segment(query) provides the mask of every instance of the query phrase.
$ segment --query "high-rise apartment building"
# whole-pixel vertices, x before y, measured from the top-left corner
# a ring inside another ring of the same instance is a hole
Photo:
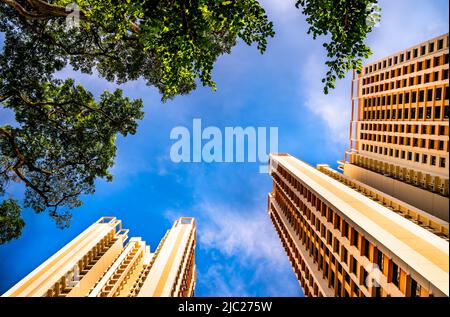
[[[195,257],[196,235],[195,219],[191,218],[179,218],[163,238],[154,252],[150,252],[150,247],[140,238],[128,238],[128,230],[123,229],[121,221],[113,217],[102,217],[10,289],[2,296],[9,297],[134,297],[138,296],[153,297],[193,297],[196,277]]]
[[[354,78],[352,88],[352,115],[350,131],[350,147],[340,168],[347,175],[449,222],[449,43],[449,36],[446,34],[397,53],[365,66],[361,74]]]
[[[287,154],[271,154],[270,159],[270,172],[273,179],[273,189],[268,198],[268,208],[270,217],[278,233],[305,295],[314,296],[370,297],[377,296],[449,296],[449,232],[448,223],[367,185],[335,171],[326,165],[319,165],[317,169]]]
[[[273,190],[268,199],[268,211],[306,296],[449,296],[449,38],[446,34],[365,66],[361,74],[352,79],[352,116],[350,126],[350,147],[339,167],[344,173],[340,173],[325,165],[319,165],[315,168],[287,154],[272,154],[270,158],[270,173],[273,179]]]

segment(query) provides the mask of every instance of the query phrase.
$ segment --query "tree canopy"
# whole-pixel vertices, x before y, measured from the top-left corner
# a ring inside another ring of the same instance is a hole
[[[360,72],[362,69],[362,63],[363,59],[368,58],[372,53],[369,47],[364,42],[368,33],[370,33],[375,25],[379,22],[381,9],[376,5],[378,1],[370,0],[297,0],[296,7],[302,9],[302,13],[306,15],[306,21],[311,25],[307,33],[313,35],[314,39],[321,35],[329,36],[330,41],[323,44],[327,52],[328,61],[326,63],[329,69],[325,78],[321,81],[325,84],[324,91],[327,94],[330,88],[335,88],[336,78],[343,79],[348,72],[354,69]]]
[[[197,84],[216,88],[212,76],[213,65],[219,56],[229,53],[239,40],[256,47],[262,53],[267,49],[267,39],[274,36],[273,25],[257,0],[189,0],[185,1],[159,0],[126,1],[88,0],[0,0],[0,31],[5,37],[3,50],[0,54],[0,107],[12,110],[15,114],[14,124],[0,126],[0,199],[10,182],[22,182],[25,186],[24,207],[40,212],[47,211],[60,227],[68,226],[72,209],[81,205],[81,195],[94,193],[95,189],[94,181],[98,178],[113,179],[108,169],[113,166],[116,152],[115,140],[117,135],[135,134],[139,120],[143,118],[142,101],[126,98],[120,89],[95,96],[72,79],[58,80],[54,74],[69,66],[78,71],[89,74],[95,74],[118,84],[140,79],[159,90],[164,101],[194,90]],[[327,64],[330,69],[325,80],[325,92],[332,88],[337,77],[342,78],[349,69],[360,67],[362,58],[367,57],[371,52],[364,44],[365,35],[373,28],[366,22],[372,11],[367,9],[375,0],[318,0],[314,1],[297,1],[297,5],[307,17],[312,36],[331,34],[331,42],[325,44],[330,60]],[[20,207],[15,199],[7,198],[1,205],[0,221],[1,231],[0,244],[18,236],[23,225],[20,215]]]

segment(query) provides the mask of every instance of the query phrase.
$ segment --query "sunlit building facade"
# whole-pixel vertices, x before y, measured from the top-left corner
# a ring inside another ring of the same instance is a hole
[[[305,296],[346,297],[407,297],[449,296],[449,258],[448,223],[419,209],[338,172],[325,165],[320,165],[315,168],[287,154],[271,154],[270,159],[270,173],[273,179],[273,189],[268,198],[268,212],[284,247]]]
[[[196,236],[195,220],[191,218],[179,218],[165,235],[154,252],[150,252],[150,246],[139,237],[128,237],[129,230],[122,229],[122,222],[114,217],[102,217],[5,293],[3,297],[189,297],[194,295],[196,276],[195,256]]]
[[[373,297],[412,297],[449,296],[449,35],[445,34],[367,65],[357,77],[354,71],[351,96],[350,150],[346,152],[344,160],[338,162],[341,173],[323,164],[315,168],[287,154],[271,154],[270,159],[270,173],[273,179],[273,189],[268,198],[269,215],[278,233],[302,288],[306,296]]]
[[[350,131],[350,150],[346,152],[345,158],[340,167],[346,175],[382,191],[448,222],[449,216],[449,35],[445,34],[367,65],[363,69],[361,74],[354,78],[352,88],[352,115]]]

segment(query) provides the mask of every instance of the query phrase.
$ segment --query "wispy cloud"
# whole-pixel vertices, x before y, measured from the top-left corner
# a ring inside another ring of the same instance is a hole
[[[348,126],[350,119],[351,105],[350,80],[350,76],[345,80],[338,82],[336,89],[330,91],[328,95],[323,94],[323,84],[320,80],[326,71],[323,60],[319,60],[316,53],[310,55],[305,64],[308,70],[302,69],[301,76],[301,81],[300,98],[304,97],[304,106],[308,108],[319,120],[323,122],[328,130],[329,140],[339,146],[346,144],[348,140]]]
[[[233,206],[226,204],[219,204],[207,201],[201,203],[194,207],[197,215],[198,245],[199,252],[204,252],[209,258],[209,267],[198,262],[198,282],[202,287],[205,296],[296,296],[300,295],[300,288],[292,282],[293,272],[276,233],[266,213],[258,208],[247,208],[237,209]],[[171,222],[183,214],[178,211],[170,210],[164,214]],[[255,289],[255,283],[261,286]],[[254,290],[259,289],[259,293]]]
[[[202,248],[220,250],[225,256],[235,256],[239,255],[256,260],[267,259],[274,265],[284,261],[285,256],[279,246],[280,243],[271,225],[268,217],[265,212],[258,210],[247,210],[243,211],[231,209],[232,207],[207,202],[202,204],[198,207],[202,212],[202,217],[199,221],[208,222],[208,225],[203,225],[201,230],[199,230],[199,239]]]

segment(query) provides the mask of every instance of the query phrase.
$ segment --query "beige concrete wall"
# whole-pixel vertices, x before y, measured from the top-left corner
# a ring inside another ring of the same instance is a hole
[[[449,220],[449,198],[422,189],[386,176],[370,171],[352,164],[345,164],[344,169],[344,175],[348,176],[388,194],[398,199],[402,200],[439,218],[448,222]]]
[[[87,296],[96,283],[101,277],[105,271],[108,267],[123,249],[123,243],[120,237],[117,240],[108,250],[96,263],[89,271],[79,282],[67,296],[68,297],[78,297]]]

